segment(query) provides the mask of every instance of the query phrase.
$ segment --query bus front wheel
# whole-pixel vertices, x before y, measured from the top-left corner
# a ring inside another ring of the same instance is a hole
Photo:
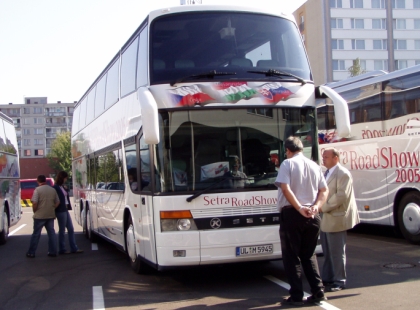
[[[409,192],[403,196],[399,204],[398,213],[398,221],[399,227],[405,239],[412,243],[416,244],[420,244],[420,193],[416,192]]]
[[[8,217],[6,212],[4,209],[2,217],[3,219],[3,229],[0,233],[0,244],[4,244],[8,241],[7,240],[9,233]]]
[[[86,213],[85,224],[86,230],[85,234],[86,238],[92,242],[93,243],[97,241],[96,235],[91,231],[93,230],[92,223],[91,212],[89,208],[86,208]]]
[[[134,271],[135,272],[141,274],[147,273],[147,266],[142,262],[141,261],[137,252],[135,232],[133,222],[131,216],[129,216],[127,225],[126,234],[126,248],[127,254],[129,258],[131,267]]]

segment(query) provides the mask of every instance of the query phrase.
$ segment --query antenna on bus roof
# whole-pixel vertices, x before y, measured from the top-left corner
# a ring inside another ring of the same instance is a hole
[[[198,4],[202,4],[202,0],[181,0],[180,3],[182,5],[189,5]]]

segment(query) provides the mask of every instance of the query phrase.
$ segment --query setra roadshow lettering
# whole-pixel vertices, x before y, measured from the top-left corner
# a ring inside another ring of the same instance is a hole
[[[371,155],[369,154],[366,155],[361,152],[351,151],[341,151],[340,154],[343,164],[350,165],[350,170],[363,170],[376,169],[395,168],[418,167],[420,162],[420,151],[413,151],[397,152],[393,151],[392,147],[384,147],[382,148],[377,148],[375,153]]]
[[[233,207],[248,206],[269,205],[273,205],[277,204],[277,198],[268,198],[261,196],[253,196],[248,199],[240,199],[236,197],[218,197],[220,196],[213,197],[207,196],[203,196],[205,206],[228,205]]]

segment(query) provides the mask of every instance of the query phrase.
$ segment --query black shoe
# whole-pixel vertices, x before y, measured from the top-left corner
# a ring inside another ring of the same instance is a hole
[[[323,301],[327,300],[323,291],[321,290],[317,292],[318,293],[312,295],[307,298],[307,301],[313,303],[321,301]]]
[[[28,254],[27,252],[26,257],[31,258],[35,258],[35,254],[29,253]]]
[[[283,305],[301,306],[305,305],[303,300],[297,301],[298,300],[293,300],[291,296],[287,298],[285,298],[283,299],[282,304]]]
[[[50,257],[57,257],[57,254],[51,253],[46,254]]]
[[[62,251],[58,253],[61,255],[67,254],[71,254],[70,253],[69,251]]]
[[[325,288],[327,289],[324,289],[328,292],[335,292],[345,289],[345,286],[343,285],[334,284],[332,285]]]

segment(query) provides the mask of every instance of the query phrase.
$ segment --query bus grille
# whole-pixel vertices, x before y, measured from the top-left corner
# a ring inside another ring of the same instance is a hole
[[[204,218],[219,217],[237,216],[244,215],[265,214],[278,213],[277,206],[273,205],[274,206],[263,206],[241,207],[229,208],[211,209],[207,209],[191,210],[194,219]]]

